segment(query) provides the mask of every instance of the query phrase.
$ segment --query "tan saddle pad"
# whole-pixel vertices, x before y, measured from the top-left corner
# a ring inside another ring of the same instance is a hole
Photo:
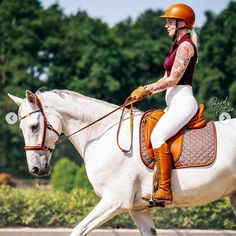
[[[203,115],[205,105],[201,104],[197,113],[191,121],[182,129],[174,136],[167,141],[169,145],[172,154],[173,160],[173,168],[181,168],[201,166],[206,166],[211,164],[215,160],[216,154],[216,134],[214,122],[208,122],[207,125]],[[161,110],[156,110],[154,111],[149,111],[145,112],[141,120],[140,125],[140,155],[143,162],[148,168],[153,169],[154,163],[154,158],[153,160],[154,153],[152,148],[150,139],[152,130],[161,117],[165,112]]]

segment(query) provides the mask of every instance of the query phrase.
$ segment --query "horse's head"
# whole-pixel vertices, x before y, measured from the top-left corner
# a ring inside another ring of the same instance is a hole
[[[37,176],[42,176],[49,175],[51,167],[50,164],[50,159],[55,146],[57,140],[62,131],[62,125],[59,114],[53,109],[48,107],[43,107],[38,96],[31,92],[27,90],[26,93],[26,98],[24,99],[8,94],[11,99],[17,104],[19,105],[19,112],[18,112],[20,123],[20,127],[23,133],[24,138],[25,142],[25,147],[28,166],[30,173]]]

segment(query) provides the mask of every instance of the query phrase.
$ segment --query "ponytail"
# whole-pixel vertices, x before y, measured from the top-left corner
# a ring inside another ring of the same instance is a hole
[[[198,37],[196,31],[193,29],[195,28],[193,28],[190,33],[190,36],[198,51],[199,42],[198,44]]]
[[[197,59],[196,63],[200,62],[199,61],[198,54],[199,43],[198,40],[198,36],[195,30],[193,29],[195,28],[193,28],[190,33],[190,36],[193,42],[196,47],[197,53]]]

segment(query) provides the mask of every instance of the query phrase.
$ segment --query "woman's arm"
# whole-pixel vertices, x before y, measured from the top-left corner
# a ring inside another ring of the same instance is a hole
[[[150,84],[146,86],[146,90],[150,91],[150,92],[154,93],[166,90],[168,88],[177,85],[186,70],[187,67],[191,59],[191,58],[194,54],[194,49],[192,45],[188,42],[185,41],[179,45],[174,62],[172,67],[170,76],[168,78],[166,72],[164,77],[156,82],[157,83]]]
[[[154,93],[157,92],[157,83],[166,79],[167,77],[167,72],[165,72],[164,76],[156,82],[151,84],[149,84],[144,87],[146,87],[146,91],[147,89],[150,93]]]

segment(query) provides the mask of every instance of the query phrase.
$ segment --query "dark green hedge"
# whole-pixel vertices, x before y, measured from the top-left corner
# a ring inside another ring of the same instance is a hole
[[[30,189],[14,189],[3,187],[5,188],[0,188],[0,226],[30,226],[34,227],[45,226],[72,226],[81,220],[92,208],[98,201],[97,197],[91,192],[84,190],[74,190],[69,194],[64,192],[48,190],[42,190],[38,189],[34,190]]]
[[[164,228],[168,229],[171,224],[171,228],[186,228],[209,229],[236,229],[236,218],[227,198],[225,198],[207,205],[198,207],[190,208],[191,207],[186,208],[158,209],[158,211],[153,212],[154,221],[157,222],[158,227]]]
[[[62,191],[69,192],[71,191],[75,188],[83,189],[92,190],[92,187],[90,183],[86,174],[85,166],[83,165],[79,166],[73,161],[66,157],[63,157],[57,161],[54,166],[52,170],[51,179],[51,183],[54,189]]]
[[[69,193],[50,190],[42,190],[38,189],[34,190],[28,189],[15,189],[4,187],[0,189],[0,227],[13,226],[47,227],[50,226],[73,227],[86,216],[99,200],[92,191],[75,189]],[[202,207],[188,208],[180,208],[164,209],[156,208],[152,210],[153,217],[157,228],[197,228],[202,229],[206,228],[211,229],[236,229],[236,219],[227,199],[224,199]],[[105,224],[103,227],[122,228],[134,228],[136,227],[128,214],[122,214],[114,218]]]

